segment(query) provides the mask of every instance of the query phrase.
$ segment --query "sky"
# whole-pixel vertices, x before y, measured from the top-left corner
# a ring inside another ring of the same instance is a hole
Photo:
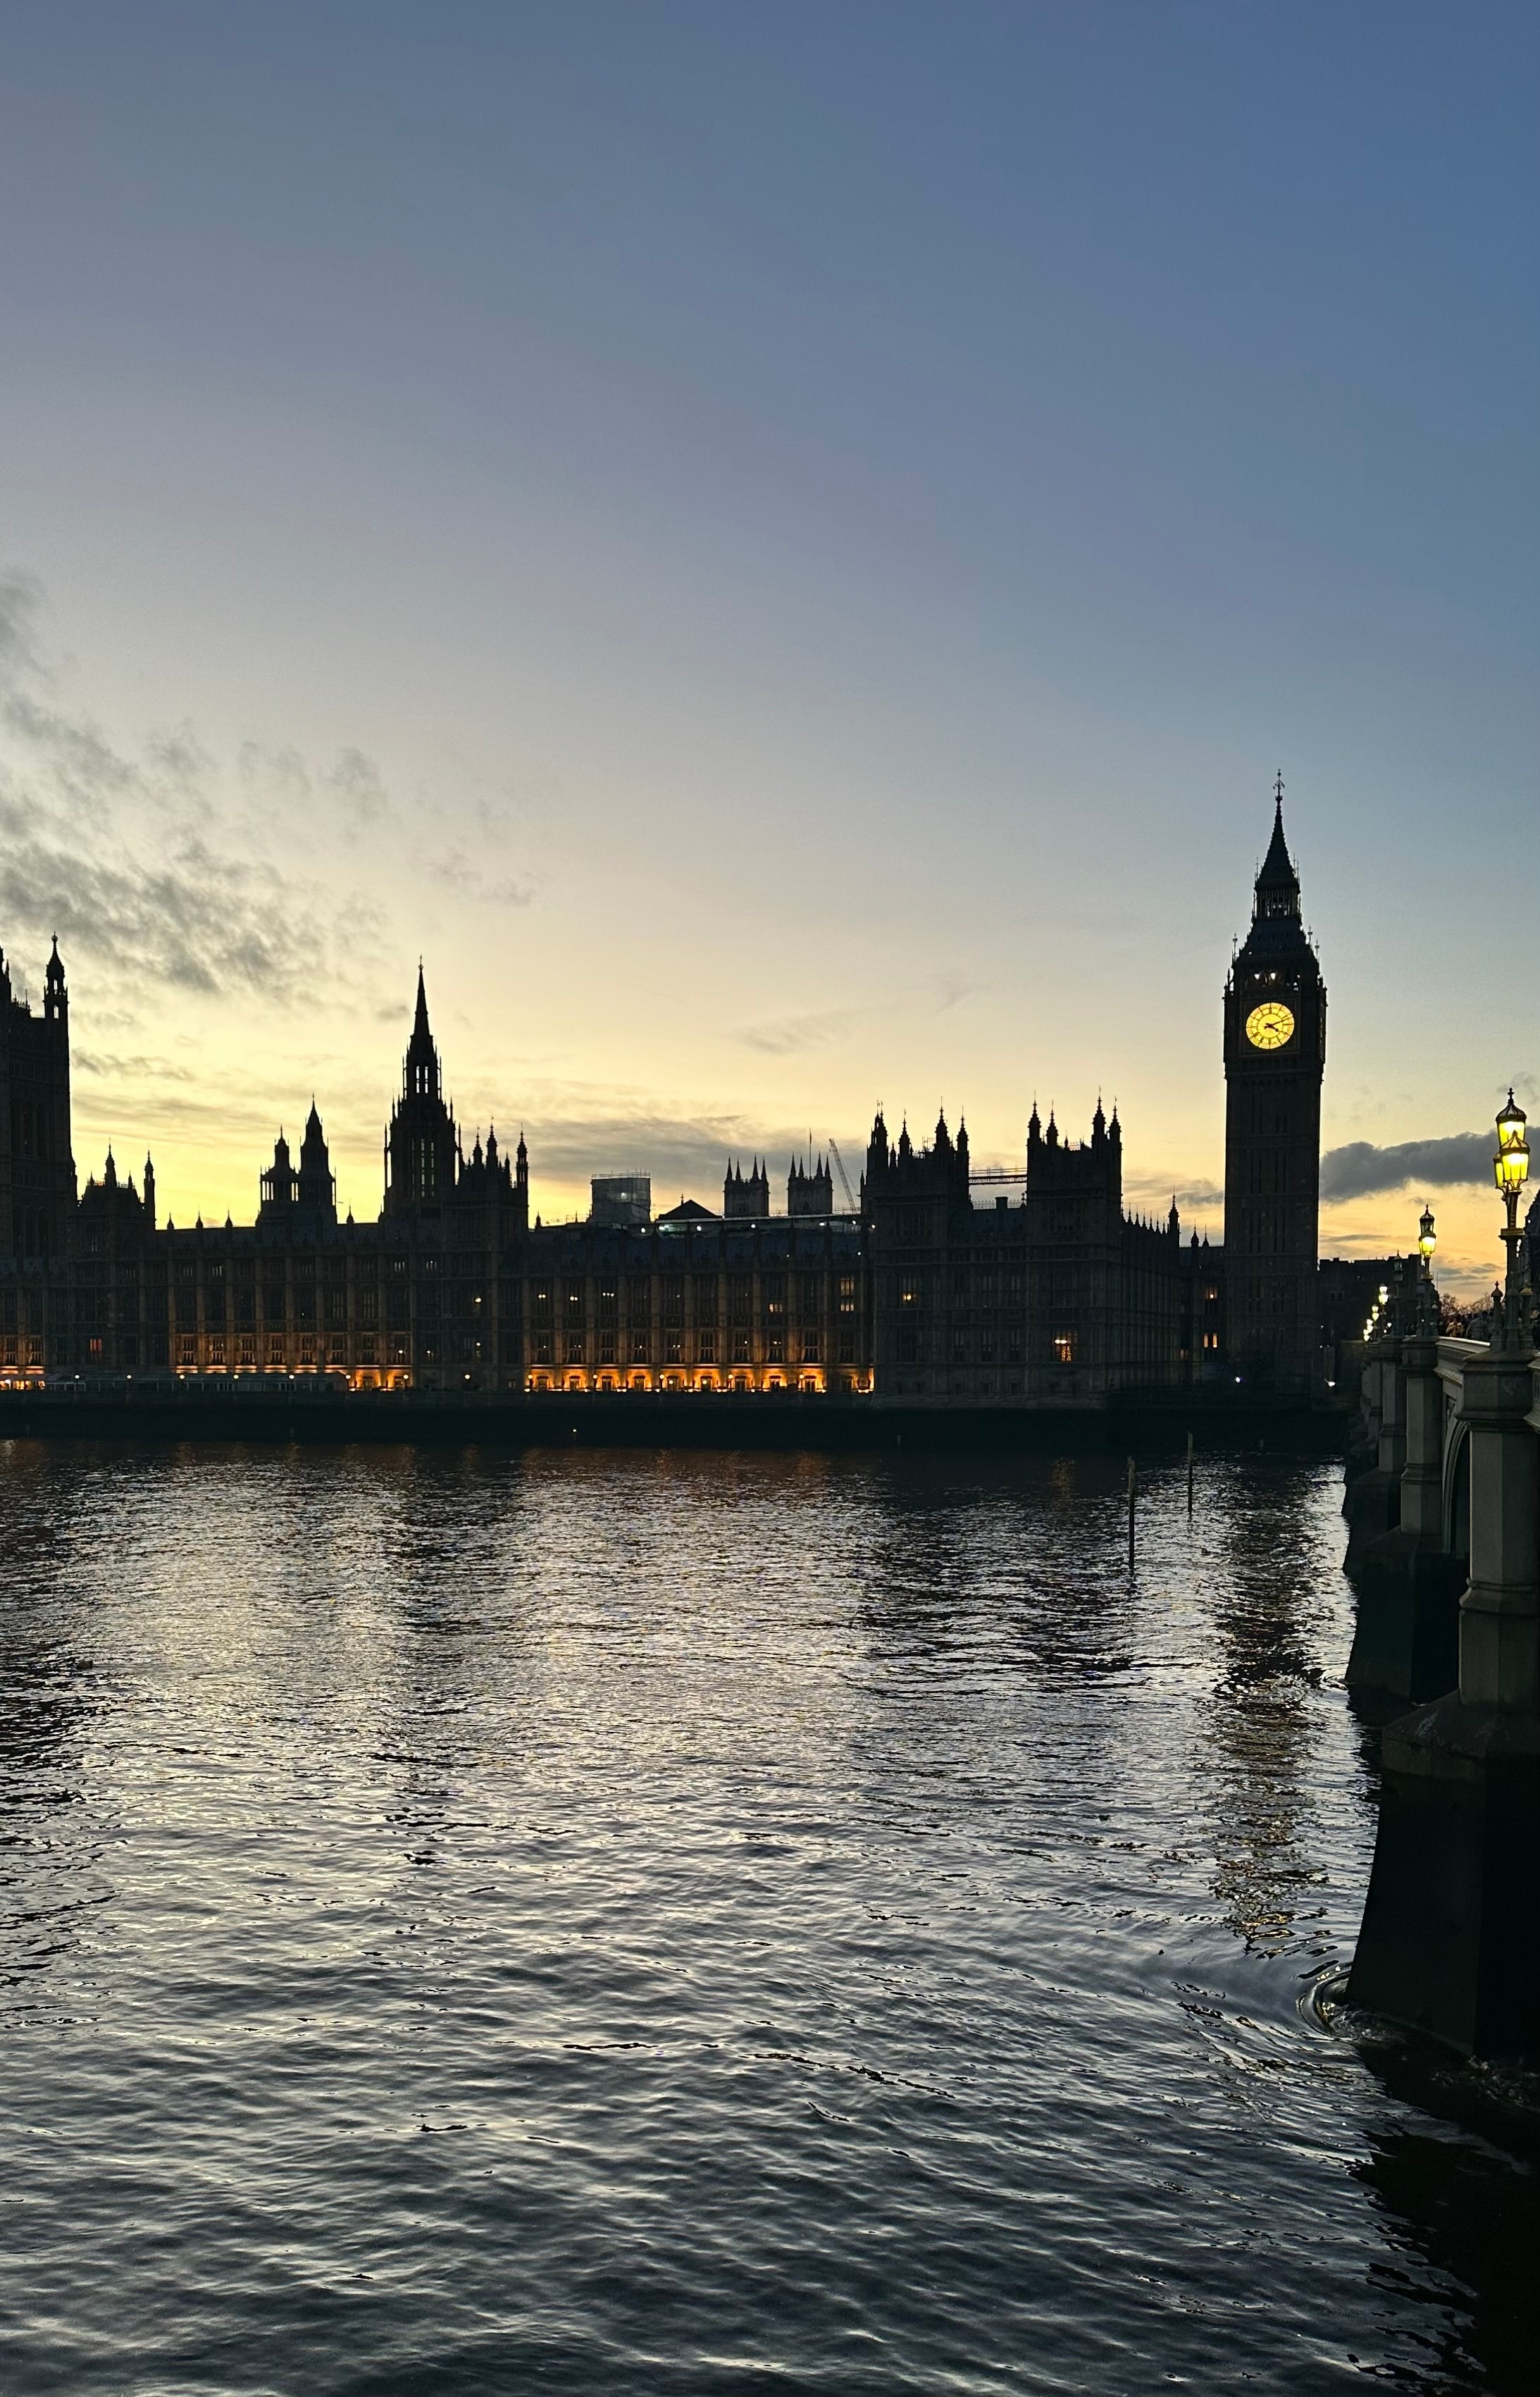
[[[1535,904],[1540,14],[1505,6],[798,5],[78,5],[4,10],[0,105],[0,944],[35,998],[53,931],[70,970],[78,1168],[155,1159],[163,1213],[250,1220],[275,1132],[320,1105],[345,1206],[372,1216],[419,963],[464,1136],[526,1128],[537,1209],[580,1212],[591,1172],[650,1169],[656,1198],[715,1197],[726,1157],[837,1141],[853,1178],[872,1118],[966,1120],[977,1163],[1018,1164],[1033,1099],[1073,1136],[1117,1098],[1130,1205],[1221,1232],[1221,991],[1269,831],[1275,772],[1329,991],[1323,1252],[1404,1251],[1429,1197],[1451,1285],[1480,1288],[1501,1255],[1485,1135],[1508,1083],[1540,1115]]]

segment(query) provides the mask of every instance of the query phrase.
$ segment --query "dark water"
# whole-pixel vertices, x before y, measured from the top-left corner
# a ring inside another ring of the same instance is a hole
[[[1178,1475],[1151,1480],[1139,1571],[1126,1576],[1116,1468],[1101,1460],[981,1467],[821,1458],[79,1450],[0,1448],[0,2383],[7,2391],[964,2391],[1326,2390],[1362,2379],[1434,2392],[1533,2389],[1540,2218],[1525,2168],[1409,2100],[1305,2002],[1351,1951],[1373,1841],[1370,1750],[1337,1686],[1350,1632],[1335,1472],[1266,1458],[1203,1466],[1191,1529]]]

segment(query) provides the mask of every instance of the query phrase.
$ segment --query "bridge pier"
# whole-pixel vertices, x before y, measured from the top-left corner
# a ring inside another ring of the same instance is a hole
[[[1540,2056],[1540,1440],[1536,1439],[1534,1359],[1529,1345],[1504,1345],[1501,1333],[1491,1350],[1465,1364],[1460,1411],[1470,1440],[1470,1577],[1459,1608],[1458,1687],[1389,1724],[1383,1736],[1381,1813],[1372,1880],[1347,1993],[1348,2002],[1419,2029],[1469,2054]]]
[[[1346,1681],[1354,1690],[1410,1701],[1440,1695],[1455,1687],[1459,1675],[1459,1602],[1466,1577],[1463,1561],[1445,1552],[1443,1513],[1444,1412],[1436,1327],[1426,1325],[1400,1342],[1398,1360],[1381,1366],[1398,1384],[1399,1439],[1404,1453],[1393,1511],[1395,1525],[1355,1550],[1350,1538],[1348,1563],[1359,1594],[1355,1635]]]
[[[1350,1482],[1345,1495],[1345,1512],[1348,1524],[1348,1561],[1350,1569],[1359,1552],[1398,1524],[1400,1480],[1405,1461],[1405,1398],[1400,1341],[1386,1337],[1366,1366],[1365,1380],[1373,1384],[1368,1398],[1368,1426],[1375,1442],[1373,1465]]]

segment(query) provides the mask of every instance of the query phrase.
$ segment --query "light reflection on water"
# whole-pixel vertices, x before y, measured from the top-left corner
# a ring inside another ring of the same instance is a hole
[[[1272,1457],[1204,1463],[1191,1524],[1179,1472],[1146,1479],[1137,1573],[1125,1573],[1119,1466],[1098,1457],[1006,1464],[764,1455],[114,1450],[14,1445],[0,1451],[0,2071],[11,2157],[0,2191],[0,2319],[8,2390],[735,2391],[772,2377],[798,2391],[1319,2390],[1356,2371],[1430,2392],[1522,2387],[1534,2183],[1498,2151],[1419,2112],[1301,2008],[1313,1982],[1349,1956],[1373,1840],[1370,1766],[1339,1686],[1350,1632],[1335,1471]]]

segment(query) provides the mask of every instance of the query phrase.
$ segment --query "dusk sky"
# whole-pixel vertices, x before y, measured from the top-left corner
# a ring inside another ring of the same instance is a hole
[[[6,11],[1,137],[0,943],[35,998],[53,931],[70,968],[79,1173],[155,1154],[163,1213],[250,1220],[275,1131],[320,1103],[345,1206],[372,1217],[419,958],[463,1132],[528,1131],[536,1209],[578,1212],[590,1171],[650,1168],[656,1196],[717,1198],[724,1157],[837,1139],[852,1173],[877,1101],[893,1129],[965,1112],[976,1161],[1018,1163],[1032,1099],[1079,1135],[1101,1091],[1122,1114],[1131,1203],[1221,1230],[1220,990],[1270,827],[1275,771],[1330,994],[1324,1138],[1326,1253],[1410,1247],[1425,1195],[1438,1211],[1447,1278],[1473,1288],[1497,1269],[1500,1209],[1491,1187],[1423,1179],[1475,1161],[1508,1083],[1540,1114],[1536,884],[1540,16],[1532,7],[936,6],[78,6]],[[1482,1144],[1386,1161],[1376,1151],[1478,1134]]]

